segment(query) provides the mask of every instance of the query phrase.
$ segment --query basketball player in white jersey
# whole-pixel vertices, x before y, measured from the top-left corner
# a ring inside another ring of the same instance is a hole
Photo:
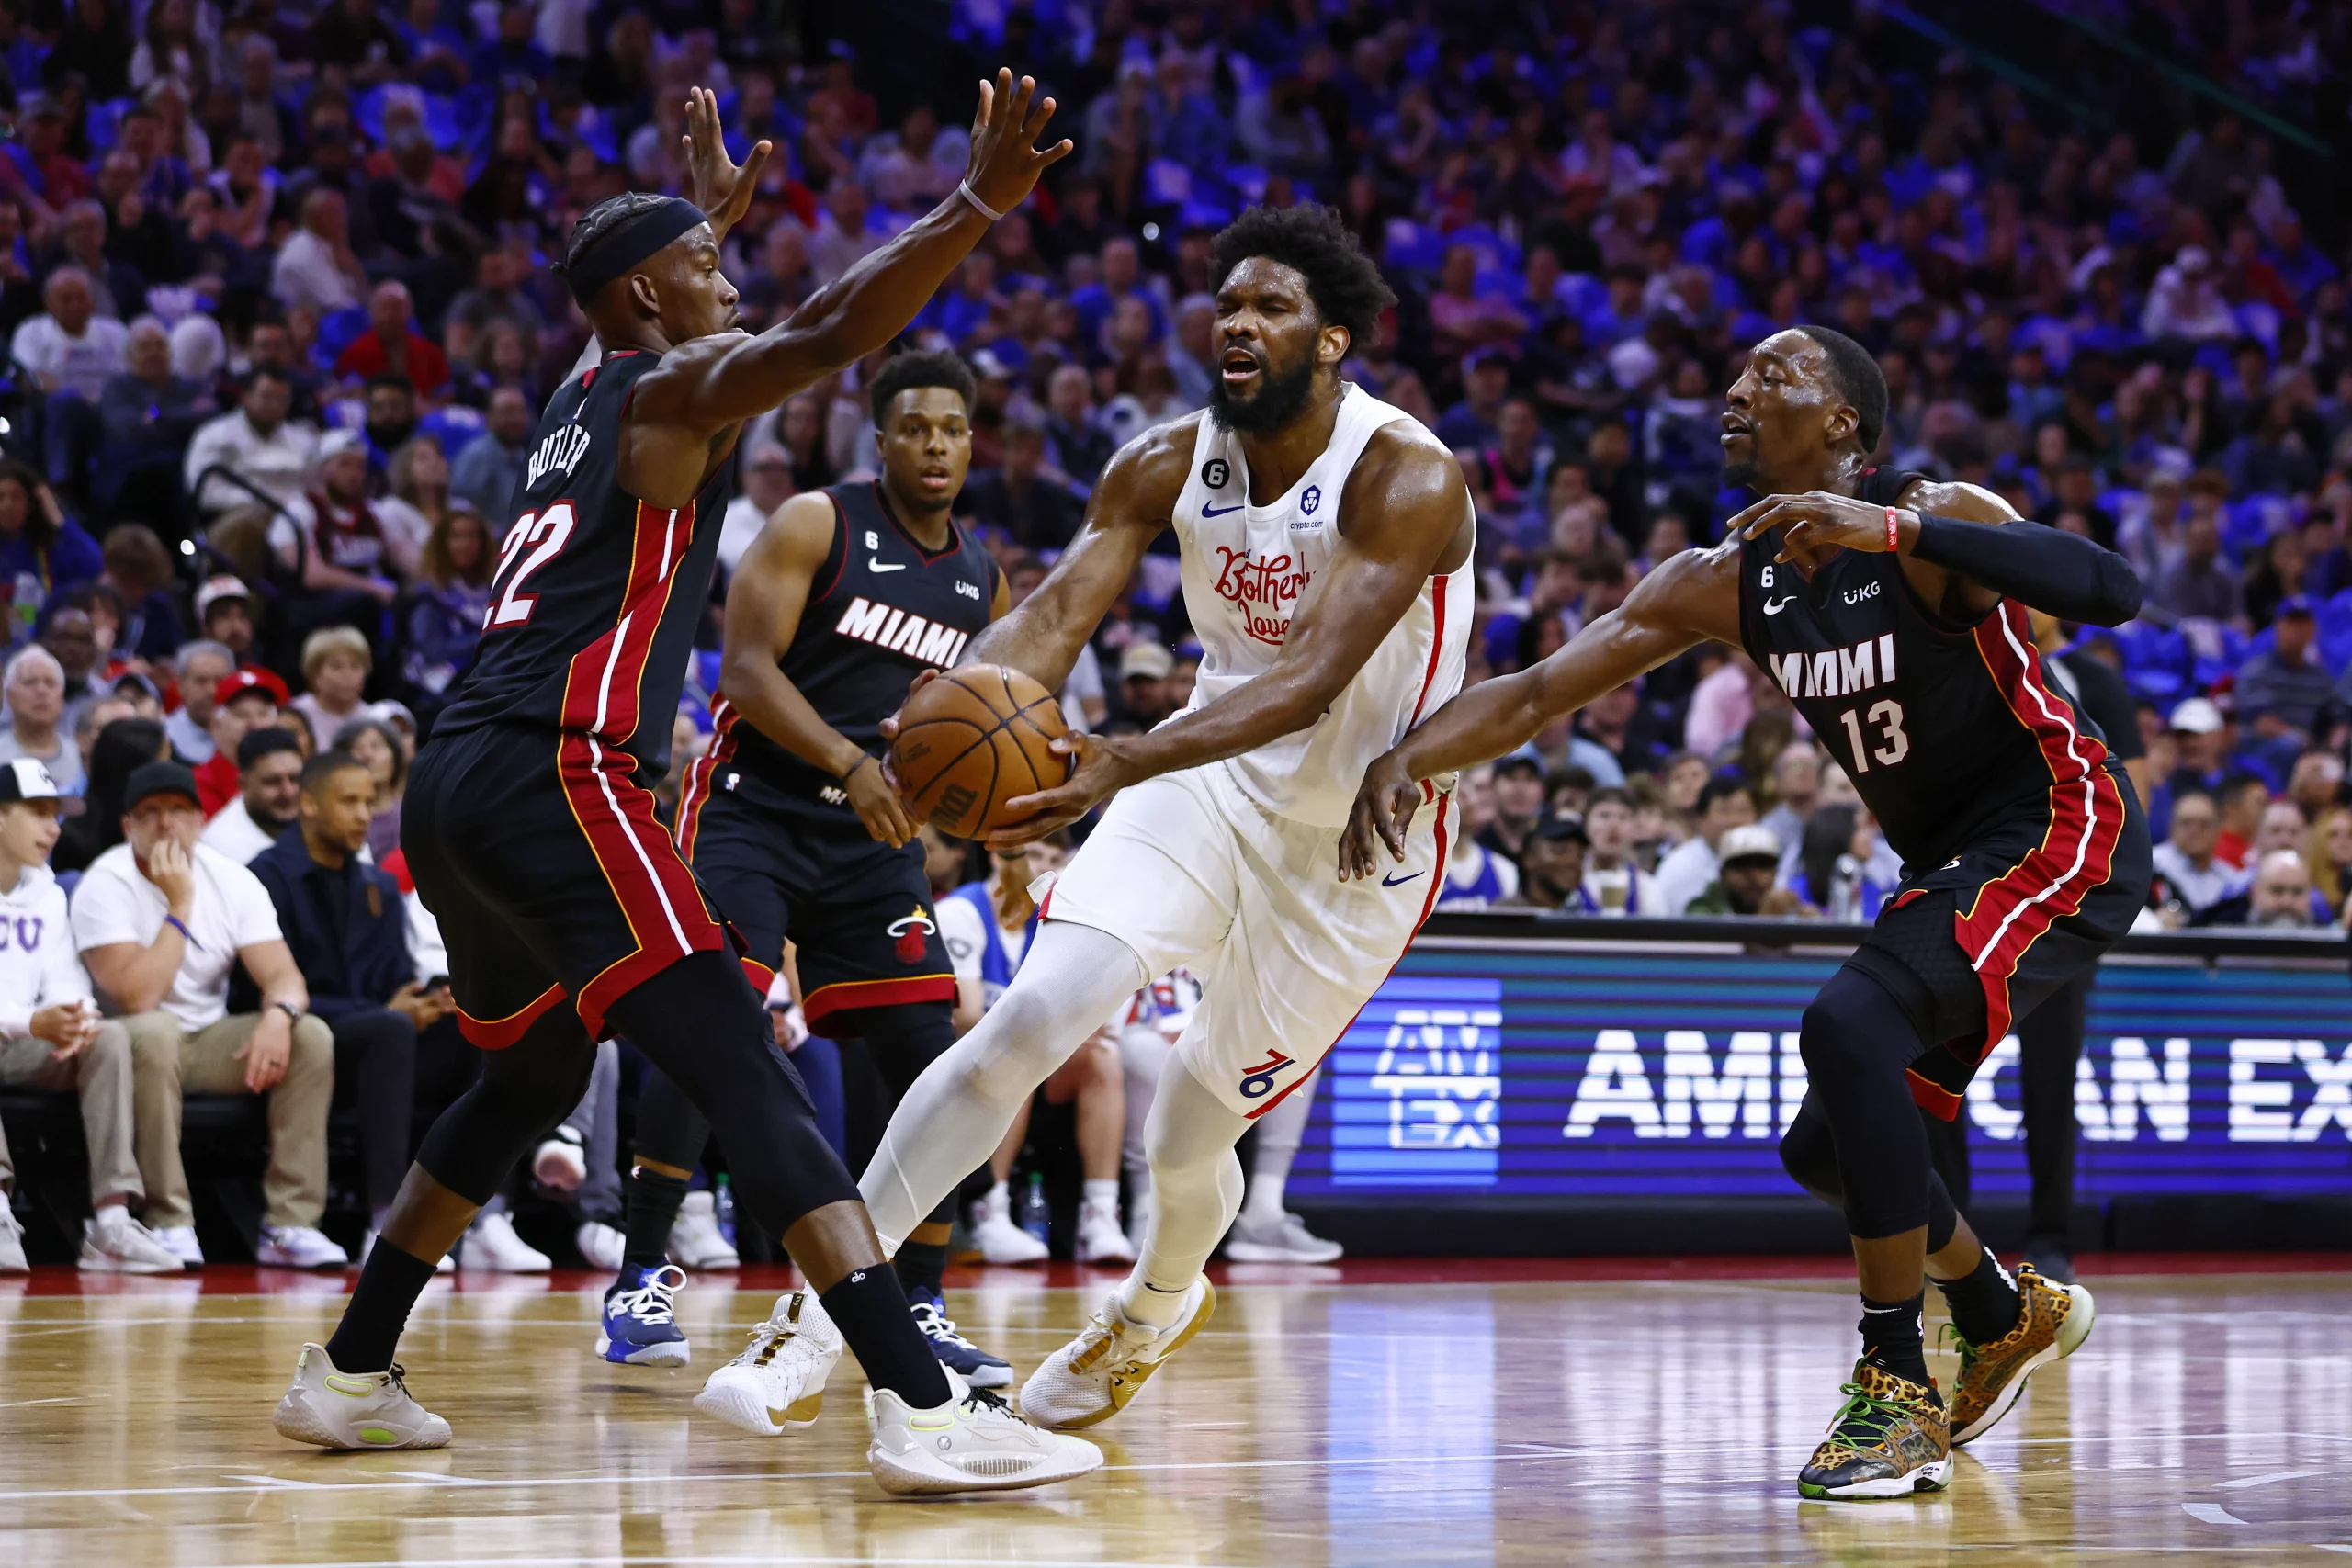
[[[1011,803],[1032,816],[1002,842],[1027,841],[1117,796],[1052,888],[1019,976],[992,1011],[909,1089],[861,1185],[888,1247],[989,1155],[1026,1096],[1142,987],[1182,964],[1204,977],[1206,991],[1164,1077],[1146,1130],[1157,1211],[1141,1259],[1087,1328],[1029,1378],[1021,1404],[1032,1421],[1068,1428],[1106,1419],[1209,1317],[1214,1297],[1200,1269],[1237,1214],[1245,1182],[1233,1147],[1251,1122],[1301,1085],[1395,964],[1436,897],[1453,816],[1446,804],[1428,814],[1407,862],[1372,882],[1340,884],[1329,872],[1363,768],[1459,688],[1473,606],[1471,496],[1452,454],[1419,423],[1340,378],[1339,366],[1394,298],[1331,209],[1250,209],[1215,242],[1219,371],[1210,410],[1146,433],[1115,455],[1091,496],[1086,525],[1037,592],[972,641],[967,661],[1012,665],[1056,690],[1157,535],[1173,526],[1182,549],[1184,597],[1204,653],[1190,706],[1146,736],[1069,739],[1077,769],[1066,785]]]

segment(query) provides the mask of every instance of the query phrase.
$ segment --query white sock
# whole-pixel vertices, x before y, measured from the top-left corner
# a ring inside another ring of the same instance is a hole
[[[1009,1179],[995,1181],[988,1190],[982,1201],[985,1213],[989,1215],[1010,1218],[1010,1195]]]
[[[1115,935],[1067,921],[1050,920],[1040,926],[1012,985],[974,1029],[936,1059],[909,1086],[859,1185],[876,1230],[883,1235],[910,1235],[967,1174],[989,1162],[1026,1099],[1150,977],[1136,952]]]
[[[1250,1124],[1209,1092],[1188,1069],[1164,1074],[1147,1130],[1148,1149],[1154,1175],[1154,1217],[1140,1257],[1120,1293],[1121,1310],[1134,1322],[1164,1328],[1175,1323],[1204,1263],[1229,1227],[1242,1202],[1243,1178],[1234,1147]]]
[[[1284,1172],[1271,1174],[1260,1173],[1250,1182],[1244,1214],[1253,1222],[1279,1224],[1283,1217],[1283,1202],[1286,1176]]]
[[[1118,1214],[1119,1181],[1115,1179],[1086,1179],[1083,1183],[1082,1195],[1084,1204],[1110,1216],[1115,1224]]]
[[[1154,1286],[1144,1278],[1144,1266],[1139,1262],[1117,1292],[1121,1314],[1130,1322],[1159,1329],[1170,1327],[1178,1321],[1190,1292],[1190,1281],[1173,1289]]]

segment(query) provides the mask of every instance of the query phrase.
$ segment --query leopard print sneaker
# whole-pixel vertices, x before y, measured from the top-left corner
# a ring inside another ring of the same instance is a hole
[[[1797,1479],[1801,1496],[1811,1499],[1864,1499],[1894,1497],[1945,1488],[1952,1475],[1953,1461],[1946,1411],[1933,1382],[1919,1384],[1866,1361],[1857,1361],[1852,1381],[1841,1385],[1847,1400]]]
[[[2005,1337],[1981,1347],[1972,1345],[1949,1324],[1943,1333],[1957,1345],[1961,1363],[1951,1407],[1951,1440],[1957,1446],[1973,1440],[1998,1422],[2022,1396],[2028,1378],[2041,1366],[2071,1355],[2089,1335],[2096,1313],[2091,1294],[2084,1286],[2057,1284],[2026,1263],[2014,1272],[2020,1303],[2019,1321]]]

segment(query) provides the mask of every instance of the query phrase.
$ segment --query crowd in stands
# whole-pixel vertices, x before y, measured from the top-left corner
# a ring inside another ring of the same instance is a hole
[[[85,1100],[100,1256],[193,1250],[172,1143],[181,1089],[266,1094],[272,1143],[265,1255],[316,1263],[329,1107],[359,1108],[367,1206],[381,1208],[435,1084],[464,1074],[427,917],[401,889],[398,809],[407,763],[475,648],[538,409],[594,345],[550,262],[580,213],[624,189],[677,190],[687,87],[713,87],[734,154],[766,138],[777,152],[724,257],[752,331],[775,323],[957,185],[970,79],[1000,62],[1039,76],[1079,148],[929,303],[908,341],[962,353],[977,375],[972,478],[957,506],[1025,597],[1081,524],[1095,479],[1122,442],[1207,402],[1216,349],[1210,236],[1245,204],[1327,201],[1383,267],[1399,303],[1343,373],[1424,422],[1458,453],[1480,516],[1473,681],[1544,658],[1744,502],[1720,486],[1715,413],[1747,345],[1781,326],[1826,321],[1878,354],[1893,394],[1880,462],[1988,487],[2020,513],[2119,549],[2149,584],[2143,618],[2113,632],[2052,628],[2046,650],[2128,693],[2137,719],[2109,739],[2141,786],[2162,844],[2155,923],[2340,924],[2352,906],[2352,814],[2343,783],[2352,660],[2352,343],[2342,224],[2290,147],[2341,94],[2352,6],[2169,6],[2152,26],[2174,87],[2069,64],[1993,59],[1866,5],[1408,6],[1388,0],[955,0],[940,80],[808,31],[775,0],[0,0],[0,571],[11,650],[0,679],[0,812],[48,818],[40,789],[83,803],[50,845],[7,839],[18,902],[74,895],[42,949],[5,954],[0,1081],[77,1086]],[[1445,903],[1614,915],[1873,916],[1902,870],[1781,692],[1735,649],[1684,656],[1467,777]],[[768,513],[793,492],[872,475],[867,363],[797,395],[745,431],[716,592]],[[1148,727],[1188,702],[1197,664],[1170,539],[1106,619],[1062,695],[1074,721]],[[701,746],[712,661],[705,653],[676,725],[684,753]],[[144,1192],[146,1243],[105,1216]]]

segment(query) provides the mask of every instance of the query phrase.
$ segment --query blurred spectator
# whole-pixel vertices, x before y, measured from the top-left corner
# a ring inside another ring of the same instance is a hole
[[[1480,840],[1496,814],[1492,764],[1481,763],[1461,772],[1455,791],[1457,829],[1442,874],[1443,884],[1435,906],[1439,910],[1484,908],[1501,902],[1519,891],[1520,876],[1517,865]]]
[[[1054,372],[1048,383],[1048,406],[1043,432],[1057,475],[1081,495],[1088,493],[1115,449],[1115,442],[1096,420],[1090,377],[1080,365],[1065,365]]]
[[[1026,549],[1058,549],[1068,545],[1083,522],[1084,500],[1045,468],[1046,451],[1045,432],[1035,421],[1016,420],[1004,426],[1002,464],[973,479],[964,493],[964,504],[981,525],[1001,530],[1015,544]]]
[[[1637,812],[1632,796],[1623,788],[1601,788],[1589,797],[1584,821],[1589,842],[1582,884],[1589,912],[1613,917],[1629,916],[1657,917],[1665,912],[1658,883],[1639,863],[1636,854]]]
[[[469,660],[480,639],[490,604],[490,587],[497,558],[489,532],[473,508],[460,502],[448,508],[425,543],[410,606],[404,672],[414,687],[438,697]]]
[[[1164,685],[1173,668],[1173,658],[1164,647],[1155,642],[1138,640],[1129,644],[1121,657],[1118,712],[1146,731],[1155,727],[1173,711]]]
[[[104,852],[122,841],[123,794],[130,777],[140,768],[169,758],[168,743],[160,722],[133,715],[128,705],[108,698],[92,705],[83,715],[95,728],[82,750],[86,776],[83,795],[85,809],[65,823],[51,862],[60,873],[85,871]]]
[[[2223,863],[2236,869],[2250,869],[2254,841],[2271,799],[2267,781],[2251,773],[2240,772],[2226,776],[2215,795],[2221,816],[2215,843],[2215,857]]]
[[[217,683],[235,668],[235,656],[220,643],[199,638],[183,643],[172,659],[173,678],[181,705],[164,719],[165,731],[175,755],[193,768],[210,759],[216,748],[209,728],[213,711]]]
[[[235,748],[240,781],[240,795],[213,814],[201,831],[200,841],[240,865],[249,865],[297,820],[300,779],[306,762],[298,740],[290,731],[273,723],[248,729]]]
[[[400,886],[387,873],[362,862],[375,787],[367,767],[346,753],[327,750],[305,766],[300,776],[297,829],[286,832],[253,860],[252,873],[266,891],[308,995],[311,1016],[325,1022],[334,1038],[335,1100],[357,1113],[363,1195],[369,1210],[369,1234],[379,1231],[409,1163],[417,1034],[450,1011],[447,990],[427,992],[419,980],[411,953]]]
[[[44,390],[73,392],[95,406],[110,378],[125,370],[129,330],[120,320],[99,311],[91,275],[78,265],[64,265],[51,270],[42,287],[44,313],[28,318],[15,329],[10,354],[35,374]]]
[[[100,581],[113,588],[122,604],[122,619],[110,650],[116,657],[153,661],[168,660],[185,637],[170,590],[175,581],[170,555],[153,530],[141,524],[125,522],[107,531],[103,547],[104,570]]]
[[[216,686],[214,708],[209,731],[216,745],[213,757],[195,770],[200,807],[208,816],[220,812],[241,795],[241,748],[245,736],[256,728],[276,725],[288,698],[287,688],[275,673],[266,670],[240,669],[230,673]]]
[[[350,244],[348,213],[344,196],[330,188],[315,187],[304,197],[300,209],[300,228],[288,238],[272,265],[269,291],[286,310],[309,309],[324,314],[352,309],[360,302],[360,291],[367,282],[365,268]]]
[[[2178,901],[2186,924],[2218,904],[2244,891],[2248,879],[2243,871],[2217,858],[2216,849],[2221,825],[2220,808],[2212,795],[2199,787],[2176,793],[2171,808],[2169,836],[2154,849],[2153,863],[2171,899]]]
[[[1540,755],[1523,748],[1493,763],[1494,812],[1478,840],[1509,862],[1519,864],[1527,837],[1543,810],[1546,797],[1545,768]]]
[[[1679,917],[1717,881],[1721,867],[1719,844],[1733,829],[1757,826],[1754,798],[1747,784],[1734,775],[1718,775],[1708,778],[1697,795],[1695,835],[1668,852],[1657,864],[1657,877],[1663,913]],[[1779,840],[1767,829],[1758,829],[1771,838],[1775,871],[1779,862]]]
[[[301,671],[307,690],[286,706],[309,726],[313,740],[313,754],[330,750],[343,726],[356,718],[371,716],[361,696],[372,669],[373,654],[366,636],[352,626],[327,626],[309,635],[301,649]]]
[[[227,649],[234,662],[243,663],[252,653],[254,637],[250,592],[242,580],[225,575],[209,578],[197,592],[193,599],[200,636]]]
[[[384,557],[393,573],[403,584],[415,581],[427,539],[447,521],[451,503],[451,469],[437,443],[429,436],[413,436],[391,453],[386,472],[388,491],[370,503],[384,541]]]
[[[449,484],[451,496],[468,502],[498,539],[514,519],[513,501],[519,491],[527,458],[526,447],[537,413],[518,389],[508,387],[492,390],[486,411],[486,428],[460,451],[451,467]]]
[[[1782,882],[1797,898],[1829,920],[1849,923],[1872,923],[1902,883],[1902,863],[1885,845],[1874,821],[1858,805],[1823,805],[1809,815],[1793,853],[1783,852]]]
[[[2331,921],[2341,924],[2352,916],[2352,807],[2331,803],[2317,813],[2306,833],[2301,851],[2310,884],[2328,909]]]
[[[1782,747],[1771,764],[1771,789],[1777,804],[1760,818],[1760,825],[1772,831],[1784,854],[1794,849],[1804,838],[1806,824],[1820,798],[1823,765],[1819,750],[1811,740],[1792,740]]]
[[[368,299],[369,327],[354,338],[335,361],[334,375],[347,380],[371,381],[381,375],[404,377],[420,398],[445,396],[451,379],[449,364],[440,346],[413,330],[414,301],[406,287],[395,279],[377,284]]]
[[[40,635],[40,644],[54,656],[62,675],[64,708],[62,720],[69,729],[81,708],[102,694],[106,649],[110,645],[113,627],[107,627],[106,641],[101,640],[98,618],[93,612],[101,597],[87,584],[66,591],[54,601]],[[103,596],[111,600],[111,590]]]
[[[360,717],[345,723],[335,734],[334,750],[352,758],[367,770],[374,790],[365,837],[358,848],[368,852],[380,863],[400,848],[400,815],[406,780],[408,757],[400,739],[389,723],[371,717]]]
[[[1728,829],[1718,840],[1718,867],[1715,878],[1686,906],[1685,912],[1693,916],[1744,916],[1783,915],[1798,912],[1794,894],[1774,886],[1781,852],[1780,841],[1768,827],[1751,823]]]
[[[6,732],[0,732],[0,763],[23,759],[41,762],[64,794],[79,795],[84,780],[80,755],[62,723],[65,705],[65,675],[59,661],[47,648],[35,644],[16,652],[0,673],[0,691],[4,691],[9,722]]]
[[[2223,622],[2235,621],[2243,612],[2237,572],[2221,555],[2219,524],[2211,516],[2194,514],[2185,525],[2180,557],[2158,574],[2147,596],[2148,604],[2178,617],[2199,617]]]
[[[288,421],[294,385],[282,371],[259,364],[246,377],[238,409],[199,426],[189,442],[184,464],[185,479],[199,509],[211,513],[245,504],[256,494],[290,514],[300,502],[315,460],[319,439],[313,429]],[[207,473],[217,466],[243,483]]]
[[[50,488],[28,464],[0,457],[0,574],[13,586],[21,613],[35,606],[52,591],[93,580],[103,570],[102,553],[96,540],[62,510]]]
[[[2294,850],[2278,849],[2260,857],[2244,890],[2205,910],[2197,924],[2280,930],[2303,930],[2318,924],[2310,874],[2302,856]]]
[[[718,553],[721,582],[730,578],[743,554],[752,547],[777,508],[793,494],[789,462],[782,448],[772,442],[763,442],[746,452],[740,468],[741,491],[730,502],[724,516]]]
[[[2333,696],[2333,682],[2318,656],[2316,612],[2308,598],[2297,593],[2280,601],[2272,627],[2272,646],[2250,655],[2239,667],[2233,690],[2238,715],[2260,738],[2277,738],[2291,733],[2303,737],[2314,736],[2321,713]]]
[[[313,483],[289,518],[279,518],[271,525],[270,540],[281,566],[297,579],[317,606],[313,613],[321,620],[372,617],[371,599],[387,604],[397,595],[397,587],[388,574],[389,559],[383,532],[368,495],[368,463],[363,437],[345,429],[330,432],[318,445]]]
[[[345,1267],[348,1255],[316,1229],[327,1195],[326,1123],[334,1083],[333,1040],[324,1023],[308,1012],[308,995],[265,891],[250,872],[197,842],[201,823],[193,775],[180,764],[156,761],[131,774],[124,801],[128,840],[101,855],[77,886],[71,911],[74,938],[95,983],[124,1013],[134,1061],[134,1102],[142,1108],[136,1143],[148,1190],[147,1220],[164,1245],[186,1263],[201,1263],[179,1145],[181,1096],[185,1090],[268,1095],[270,1143],[260,1264],[300,1268]],[[262,994],[261,1011],[231,1016],[227,1008],[230,971],[241,963]]]
[[[1528,908],[1573,913],[1593,913],[1583,885],[1585,855],[1589,840],[1583,820],[1576,815],[1545,810],[1530,828],[1520,856],[1521,880],[1518,891],[1497,901],[1497,908]]]

